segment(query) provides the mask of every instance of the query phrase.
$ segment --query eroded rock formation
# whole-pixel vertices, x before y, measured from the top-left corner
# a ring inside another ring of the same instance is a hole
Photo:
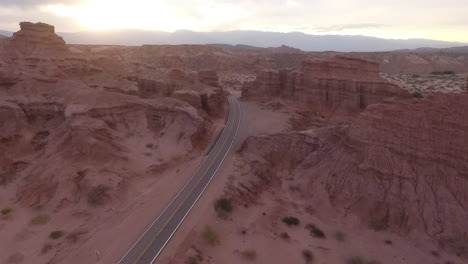
[[[243,88],[242,97],[248,99],[268,99],[272,97],[281,97],[293,100],[314,107],[326,107],[332,109],[340,107],[363,110],[368,106],[382,101],[387,98],[398,96],[406,96],[409,94],[395,85],[388,82],[379,75],[379,64],[359,59],[337,56],[338,57],[316,60],[304,61],[302,71],[279,70],[271,71],[262,71],[258,73],[256,81],[248,84]]]
[[[451,94],[434,96],[424,100],[408,99],[376,105],[367,108],[352,125],[327,127],[303,132],[294,132],[248,138],[242,152],[262,164],[254,167],[254,171],[259,172],[268,170],[268,174],[256,173],[264,176],[250,181],[250,189],[261,186],[265,178],[269,181],[288,178],[293,186],[302,186],[291,191],[291,195],[297,195],[304,205],[313,204],[316,211],[322,210],[329,212],[330,208],[335,208],[339,217],[355,214],[361,217],[362,224],[378,230],[390,230],[404,234],[424,234],[438,241],[440,245],[455,254],[468,258],[468,253],[462,245],[468,242],[467,210],[468,196],[468,122],[466,118],[468,96]]]
[[[218,75],[216,71],[212,71],[204,70],[206,71],[202,71],[198,72],[198,77],[200,82],[207,85],[215,87],[219,87],[219,80]]]
[[[93,57],[86,53],[67,46],[61,37],[56,35],[53,26],[23,22],[20,31],[0,44],[0,184],[16,189],[15,200],[28,207],[40,206],[58,211],[70,204],[78,207],[83,206],[108,204],[120,195],[133,175],[145,175],[150,167],[167,167],[175,160],[186,158],[204,147],[210,128],[206,121],[210,118],[203,110],[203,95],[207,100],[206,111],[217,110],[222,114],[224,94],[218,88],[199,83],[197,73],[176,69],[168,69],[156,71],[138,63],[132,64],[114,58],[112,54]],[[195,98],[179,98],[172,93],[176,90],[193,92]]]
[[[55,27],[44,23],[40,23],[21,22],[20,25],[21,30],[13,34],[11,39],[9,45],[19,51],[25,55],[30,55],[34,53],[43,53],[64,52],[67,48],[63,39],[55,33]]]

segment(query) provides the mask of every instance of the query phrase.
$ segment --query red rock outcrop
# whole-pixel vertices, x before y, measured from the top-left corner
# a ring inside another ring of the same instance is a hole
[[[204,70],[206,71],[202,71],[198,72],[198,77],[200,82],[207,85],[215,87],[219,87],[219,80],[218,75],[216,71],[212,71]]]
[[[119,173],[122,169],[145,158],[142,153],[132,152],[135,142],[141,142],[143,149],[148,141],[158,147],[158,154],[161,160],[170,160],[187,155],[204,145],[206,132],[204,120],[198,116],[197,111],[186,103],[174,99],[162,98],[151,100],[139,100],[134,97],[110,93],[98,93],[88,90],[74,90],[72,98],[61,97],[66,104],[59,104],[51,102],[29,102],[15,98],[16,103],[0,103],[1,128],[0,137],[0,149],[9,161],[0,166],[0,185],[8,184],[14,180],[18,186],[16,197],[24,206],[49,206],[58,210],[65,203],[75,203],[85,202],[86,194],[92,186],[101,184],[102,177],[90,178],[76,186],[72,184],[76,171],[85,168],[92,168],[97,171],[105,168],[108,178],[117,185],[106,185],[111,199],[120,188],[119,182],[129,176]],[[94,95],[96,102],[87,98],[90,93]],[[71,195],[80,189],[81,196]],[[118,160],[119,166],[108,166]],[[60,92],[55,91],[54,95],[61,98]],[[102,105],[104,97],[107,103]],[[55,175],[59,170],[61,175]],[[86,96],[82,97],[83,92]]]
[[[255,166],[255,171],[269,170],[268,178],[286,177],[300,187],[298,191],[304,204],[313,204],[316,211],[330,212],[330,208],[335,208],[338,216],[343,217],[351,213],[361,217],[363,225],[379,230],[390,230],[403,234],[426,235],[438,241],[441,245],[455,254],[468,258],[468,253],[463,246],[468,242],[468,226],[466,220],[468,213],[466,206],[468,202],[468,122],[466,115],[468,111],[468,95],[436,95],[423,100],[411,99],[394,101],[368,107],[352,125],[329,127],[303,132],[295,132],[249,138],[244,145],[242,153],[260,160],[260,165]],[[251,180],[256,185],[260,185],[264,179]]]
[[[152,98],[167,97],[172,95],[174,91],[174,86],[164,83],[163,82],[154,80],[138,79],[138,91],[139,95],[143,98]]]
[[[55,33],[55,27],[44,23],[40,23],[21,22],[20,25],[21,30],[13,34],[9,42],[10,47],[14,48],[20,52],[25,55],[29,55],[33,54],[44,53],[63,52],[67,50],[64,39],[59,36]]]
[[[91,55],[84,50],[66,46],[62,39],[54,34],[54,28],[45,24],[21,23],[21,30],[12,37],[0,43],[0,185],[7,185],[8,190],[16,190],[9,196],[27,207],[42,206],[48,209],[59,210],[70,205],[87,207],[96,200],[91,197],[100,192],[102,200],[96,201],[98,205],[112,202],[118,198],[131,177],[146,175],[149,168],[168,168],[179,159],[190,159],[192,154],[204,147],[211,128],[207,121],[213,116],[222,115],[225,103],[224,94],[219,87],[213,87],[200,82],[196,72],[178,69],[154,69],[143,63],[135,63],[122,60],[117,54]],[[213,74],[202,75],[206,80],[213,81]]]
[[[373,62],[352,58],[337,56],[338,57],[316,60],[304,61],[302,71],[278,70],[280,71],[263,71],[258,73],[256,81],[245,86],[242,92],[242,97],[248,99],[267,99],[271,97],[281,97],[290,99],[314,107],[326,107],[330,109],[335,109],[340,107],[363,110],[368,106],[382,101],[387,98],[398,96],[408,96],[408,93],[395,85],[388,82],[379,75],[378,64]]]

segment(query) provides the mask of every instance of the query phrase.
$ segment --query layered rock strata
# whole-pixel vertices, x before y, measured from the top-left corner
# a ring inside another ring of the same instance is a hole
[[[425,235],[438,241],[440,245],[455,254],[468,258],[468,254],[463,245],[468,242],[467,208],[468,196],[468,122],[466,118],[468,95],[436,95],[423,100],[411,99],[385,103],[368,107],[352,125],[330,127],[302,132],[294,132],[248,138],[241,152],[257,161],[254,171],[268,171],[268,173],[255,173],[258,177],[245,186],[254,191],[257,186],[264,186],[263,182],[283,181],[285,176],[292,186],[300,186],[289,192],[305,205],[314,204],[315,211],[332,212],[331,208],[335,208],[337,217],[345,217],[351,214],[359,216],[363,225],[379,230],[389,230],[403,234]],[[252,161],[248,164],[256,164]]]
[[[317,60],[305,61],[301,71],[280,70],[278,71],[262,71],[258,73],[256,81],[248,84],[243,88],[242,97],[248,99],[268,99],[272,97],[280,97],[290,99],[308,105],[316,107],[326,107],[332,109],[340,107],[363,110],[368,106],[382,101],[387,98],[405,96],[409,94],[395,85],[388,82],[379,75],[378,64],[373,62],[352,58],[337,56],[338,57]]]

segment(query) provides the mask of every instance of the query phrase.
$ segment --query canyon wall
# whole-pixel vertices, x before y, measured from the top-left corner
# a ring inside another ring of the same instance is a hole
[[[338,56],[333,58],[305,61],[301,71],[279,70],[262,71],[257,74],[257,79],[252,83],[245,85],[242,91],[242,98],[247,99],[255,99],[260,100],[275,97],[290,99],[308,106],[315,107],[325,107],[331,109],[342,108],[363,110],[368,106],[382,101],[387,98],[408,96],[407,92],[397,86],[390,83],[383,79],[379,74],[379,66],[377,63],[358,59]]]
[[[70,205],[77,206],[99,205],[110,203],[122,195],[134,175],[146,175],[151,168],[163,168],[204,148],[211,129],[207,121],[212,118],[205,113],[221,114],[224,109],[224,94],[219,87],[214,87],[200,83],[196,73],[173,69],[157,71],[153,69],[143,70],[139,63],[131,64],[111,56],[94,57],[69,47],[54,31],[54,27],[46,24],[22,22],[20,31],[0,44],[0,184],[9,190],[16,190],[13,199],[27,207],[39,206],[57,211]],[[203,81],[214,84],[216,71],[199,75]],[[103,201],[89,201],[89,195],[100,190]],[[175,88],[180,93],[184,91],[190,92],[192,98],[174,96]],[[206,110],[203,104],[202,96],[206,97]]]
[[[263,186],[262,182],[288,179],[288,185],[297,187],[286,190],[304,206],[313,205],[317,214],[328,214],[333,207],[336,212],[336,217],[359,216],[363,225],[378,230],[387,230],[405,235],[426,236],[438,241],[441,247],[459,256],[468,258],[468,251],[465,246],[468,241],[467,207],[468,197],[468,121],[465,116],[468,111],[468,95],[441,94],[425,99],[404,99],[368,107],[352,125],[333,126],[302,132],[294,132],[252,137],[245,142],[242,153],[252,161],[257,160],[254,170],[258,177],[250,181],[248,188],[254,190],[256,186]]]

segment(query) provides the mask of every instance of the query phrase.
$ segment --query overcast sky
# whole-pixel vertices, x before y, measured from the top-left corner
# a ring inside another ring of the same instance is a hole
[[[127,0],[0,0],[0,29],[18,31],[20,21],[43,22],[55,25],[58,32],[70,32],[90,30],[123,29],[135,29],[173,31],[180,29],[199,31],[256,30],[285,32],[298,31],[313,34],[331,34],[364,35],[388,38],[423,38],[452,41],[468,42],[468,0],[297,0]]]

